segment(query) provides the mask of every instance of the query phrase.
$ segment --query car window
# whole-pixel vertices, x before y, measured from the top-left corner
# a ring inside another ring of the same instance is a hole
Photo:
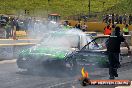
[[[109,39],[106,37],[102,37],[94,39],[93,38],[92,42],[91,42],[86,46],[83,48],[86,50],[101,50],[106,49],[106,41]]]

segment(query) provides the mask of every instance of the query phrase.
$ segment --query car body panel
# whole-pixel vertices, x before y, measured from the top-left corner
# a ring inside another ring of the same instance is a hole
[[[37,47],[35,47],[37,46],[33,47],[27,50],[28,51],[24,51],[20,54],[24,56],[29,55],[34,55],[39,57],[40,56],[49,56],[53,58],[60,59],[64,59],[65,57],[68,53],[72,52],[72,49],[66,49],[58,47],[39,47],[41,46]],[[34,59],[35,59],[35,58],[34,57]]]
[[[40,45],[37,45],[20,53],[19,58],[17,60],[17,64],[19,68],[25,68],[31,65],[35,67],[38,66],[38,64],[36,66],[36,63],[41,63],[39,65],[48,66],[56,67],[56,65],[61,67],[66,66],[66,64],[72,61],[75,61],[76,59],[77,64],[81,65],[80,64],[82,63],[87,66],[89,65],[93,66],[94,65],[100,65],[98,64],[104,65],[108,65],[108,61],[106,51],[103,51],[104,49],[100,49],[100,47],[102,48],[102,45],[97,45],[95,42],[96,39],[93,41],[89,40],[88,42],[84,37],[84,35],[78,35],[79,37],[79,39],[77,38],[79,42],[76,43],[80,45],[79,46],[79,47],[74,46],[74,47],[67,48],[67,47],[65,48],[60,45],[60,47],[53,47],[44,45],[40,43]],[[92,38],[90,36],[86,36],[90,39]],[[93,48],[88,48],[86,47],[90,47],[93,46]],[[60,34],[63,35],[64,37],[64,34]],[[71,36],[70,39],[72,40]],[[53,32],[52,36],[54,34]],[[21,65],[24,64],[24,66]],[[97,48],[94,47],[96,46]],[[68,35],[70,35],[69,33]],[[91,41],[91,43],[89,42]],[[74,44],[73,42],[72,44]],[[75,48],[73,49],[71,48]],[[76,47],[77,49],[75,49]],[[26,62],[26,66],[25,64]],[[29,64],[30,63],[32,64]]]

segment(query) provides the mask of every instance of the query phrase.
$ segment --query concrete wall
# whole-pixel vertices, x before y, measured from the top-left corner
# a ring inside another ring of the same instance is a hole
[[[37,43],[39,40],[31,39],[21,39],[17,40],[9,39],[0,39],[0,60],[4,60],[9,59],[7,60],[12,59],[16,59],[20,51],[24,50],[25,49],[29,48]]]
[[[12,45],[0,46],[0,60],[5,60],[16,59],[21,51],[28,48],[32,47],[34,44],[31,44],[27,45]]]
[[[0,44],[10,44],[23,43],[36,43],[40,40],[34,39],[20,39],[16,40],[10,39],[0,39]]]

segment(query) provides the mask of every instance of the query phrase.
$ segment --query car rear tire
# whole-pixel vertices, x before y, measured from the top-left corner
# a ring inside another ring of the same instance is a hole
[[[78,66],[76,60],[74,59],[75,60],[67,61],[66,64],[66,70],[68,73],[68,74],[72,76],[72,75],[76,75],[78,71]]]

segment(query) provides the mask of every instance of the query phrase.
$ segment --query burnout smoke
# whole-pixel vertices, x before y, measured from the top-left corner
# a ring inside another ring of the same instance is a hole
[[[30,19],[29,23],[28,24],[28,37],[31,38],[39,39],[43,38],[44,34],[49,32],[52,31],[56,31],[58,28],[58,24],[56,23],[43,20],[37,19],[39,20],[34,19]]]
[[[84,38],[88,40],[83,40],[82,42],[82,46],[83,46],[92,40],[86,36],[85,33],[84,34],[81,30],[73,28],[71,29],[66,30],[63,26],[58,23],[51,21],[40,20],[40,19],[38,20],[34,19],[30,19],[29,23],[28,24],[28,37],[30,38],[37,39],[41,40],[41,43],[43,46],[46,45],[53,47],[60,46],[64,48],[69,48],[73,47],[74,48],[73,44],[74,45],[75,45],[76,48],[77,46],[76,47],[77,43],[79,40],[77,35],[83,35],[81,36],[86,37],[88,38]]]
[[[65,29],[66,28],[62,26],[64,25],[61,25],[55,22],[51,22],[40,20],[31,20],[28,25],[28,36],[29,38],[38,39],[40,40],[39,43],[32,47],[33,48],[28,49],[30,54],[29,57],[26,57],[29,55],[23,57],[24,60],[28,58],[30,58],[31,60],[38,59],[40,57],[35,57],[35,55],[39,55],[43,54],[44,56],[39,59],[51,62],[49,61],[55,60],[52,58],[64,58],[71,54],[76,50],[80,50],[82,48],[89,42],[91,42],[91,37],[86,35],[85,33],[78,29],[73,28]],[[61,67],[57,67],[57,69],[52,70],[48,69],[47,70],[51,71],[51,73],[59,73],[61,72],[57,71],[58,68],[60,69],[64,69]],[[40,72],[44,70],[42,67],[45,67],[39,65],[40,67],[36,69],[35,69],[34,73],[35,72],[39,71]],[[46,61],[46,66],[49,67],[56,67],[56,66],[57,64],[55,63],[51,65],[52,64],[47,64],[47,62]],[[29,62],[30,63],[26,62],[29,64],[29,68],[34,70],[34,66]],[[56,62],[59,64],[61,62]],[[32,55],[34,56],[31,56]]]

